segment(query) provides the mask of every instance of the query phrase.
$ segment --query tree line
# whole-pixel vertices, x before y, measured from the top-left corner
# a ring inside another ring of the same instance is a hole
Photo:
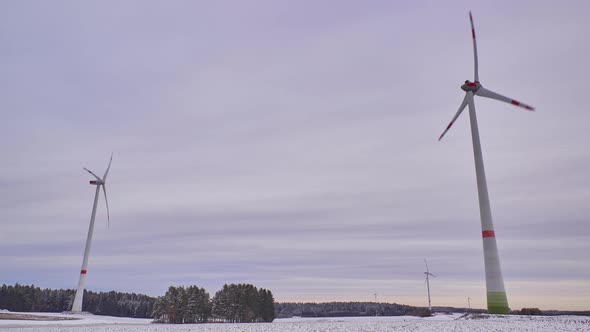
[[[61,312],[71,310],[72,305],[75,294],[75,289],[42,289],[33,285],[19,285],[18,282],[15,286],[3,284],[0,290],[0,309],[4,309],[19,312]],[[99,315],[105,315],[121,317],[148,318],[153,317],[153,310],[156,298],[141,294],[117,292],[113,291],[107,292],[99,292],[85,291],[84,293],[82,310]]]
[[[425,317],[431,315],[429,308],[411,306],[392,303],[360,302],[338,302],[316,303],[302,303],[286,302],[284,303],[276,303],[275,306],[277,317],[282,318],[287,318],[295,316],[306,317],[339,317],[362,316],[416,316]]]
[[[239,323],[246,322],[272,322],[275,317],[274,299],[271,291],[264,289],[258,289],[252,284],[225,284],[221,290],[217,291],[212,299],[204,289],[196,286],[178,287],[171,286],[164,296],[158,298],[154,307],[154,317],[157,322],[181,324],[186,323],[225,322]]]
[[[306,317],[371,316],[399,316],[403,315],[426,316],[430,314],[426,308],[396,304],[367,302],[288,303],[275,303],[272,292],[265,289],[259,289],[249,284],[227,284],[212,297],[203,289],[196,286],[182,287],[170,287],[164,296],[157,298],[141,294],[117,292],[101,292],[85,291],[83,305],[83,310],[98,315],[141,318],[153,318],[157,321],[169,323],[236,322],[272,322],[276,316],[281,318],[297,316]],[[16,284],[13,286],[4,284],[0,289],[0,308],[18,312],[61,312],[71,310],[75,293],[75,289],[42,289],[33,285],[29,286]]]
[[[141,294],[116,292],[94,292],[85,290],[82,310],[93,314],[137,318],[154,318],[157,322],[174,323],[235,322],[271,322],[275,319],[274,299],[271,291],[248,284],[227,284],[211,298],[205,290],[196,286],[178,287],[171,286],[164,296],[157,298]],[[71,310],[75,294],[75,289],[42,289],[33,285],[21,285],[17,283],[13,286],[4,284],[0,289],[0,308],[16,312],[62,312]]]

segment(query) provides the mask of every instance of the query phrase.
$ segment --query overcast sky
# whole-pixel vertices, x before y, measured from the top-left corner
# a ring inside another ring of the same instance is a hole
[[[369,301],[376,291],[379,301],[425,306],[424,257],[437,277],[431,281],[433,305],[467,306],[486,307],[482,239],[469,122],[466,112],[441,142],[436,141],[464,97],[459,85],[473,77],[473,60],[468,11],[473,11],[478,40],[480,81],[488,88],[537,107],[534,113],[481,97],[476,102],[493,216],[509,302],[512,308],[590,309],[590,176],[588,86],[589,67],[590,3],[584,1],[462,2],[417,1],[268,1],[4,1],[0,3],[0,250],[0,283],[34,284],[46,288],[75,288],[78,278],[95,190],[82,166],[103,174],[112,151],[114,155],[108,186],[111,220],[107,229],[104,197],[100,197],[86,288],[163,295],[169,285],[200,285],[212,294],[225,283],[247,282],[272,290],[277,301]]]

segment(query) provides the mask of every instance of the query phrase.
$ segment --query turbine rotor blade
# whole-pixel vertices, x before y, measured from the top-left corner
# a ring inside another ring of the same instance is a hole
[[[469,91],[468,93],[467,91],[467,96],[466,96],[468,103],[468,107],[471,112],[471,110],[475,111],[474,96],[473,92]]]
[[[425,273],[430,273],[427,271],[429,271],[427,262],[425,258],[424,259],[424,260],[426,267],[427,272]]]
[[[438,140],[439,141],[441,140],[454,123],[461,113],[465,108],[467,104],[467,94],[466,94],[457,112],[454,116],[449,124],[442,134],[440,136]]]
[[[103,183],[102,187],[105,198],[106,207],[107,211],[107,226],[110,227],[110,215],[108,201],[106,191],[106,185],[104,184]]]
[[[525,109],[531,111],[535,111],[534,107],[528,105],[520,102],[516,100],[506,97],[487,89],[481,86],[476,92],[475,94],[479,96],[497,100],[505,102]]]
[[[86,168],[82,168],[92,175],[100,182],[104,181],[95,174],[91,171]]]
[[[112,161],[113,155],[113,154],[112,152],[108,166],[103,177],[103,179],[106,183],[106,179],[109,172]]]
[[[478,60],[477,49],[475,32],[473,20],[472,15],[470,10],[469,15],[472,32],[473,45],[474,55],[474,80],[475,82],[479,82],[478,68]]]

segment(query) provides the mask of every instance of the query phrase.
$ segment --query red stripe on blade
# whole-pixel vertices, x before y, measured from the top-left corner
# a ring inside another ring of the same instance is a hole
[[[81,274],[87,274],[87,270],[81,270]]]
[[[513,100],[512,99],[511,104],[518,106],[520,105],[520,102],[516,101],[517,100]]]
[[[482,231],[482,237],[485,238],[491,237],[495,237],[495,234],[493,230],[485,230],[487,231]]]

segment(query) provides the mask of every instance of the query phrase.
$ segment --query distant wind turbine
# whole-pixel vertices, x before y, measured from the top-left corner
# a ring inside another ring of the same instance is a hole
[[[90,224],[87,237],[85,249],[82,266],[81,268],[79,281],[74,301],[72,308],[72,312],[81,312],[84,292],[84,287],[87,271],[88,260],[93,234],[94,225],[100,189],[102,187],[105,198],[105,202],[107,211],[107,226],[110,222],[110,217],[106,189],[106,181],[110,168],[112,160],[112,154],[107,168],[102,178],[99,177],[89,170],[84,168],[87,172],[94,176],[96,180],[91,180],[89,184],[97,186],[94,199],[94,203],[91,216]]]
[[[428,303],[430,312],[432,312],[431,301],[430,291],[429,284],[429,276],[436,277],[435,275],[429,272],[429,270],[426,259],[424,259],[426,267],[426,271],[424,273],[426,276],[425,282],[427,285],[428,299]]]
[[[374,293],[375,301],[376,305],[375,316],[378,316],[378,312],[379,304],[377,302],[377,294],[376,292]]]
[[[474,53],[474,82],[466,81],[461,87],[466,93],[464,98],[458,110],[447,127],[439,138],[439,142],[454,123],[467,105],[469,107],[469,111],[477,182],[483,243],[486,281],[488,313],[497,314],[505,314],[509,313],[509,308],[502,275],[492,218],[481,148],[474,102],[474,96],[480,96],[505,102],[525,109],[530,111],[534,111],[533,107],[496,93],[483,87],[479,80],[478,69],[478,58],[475,33],[471,11],[469,14],[472,32],[473,47]]]

